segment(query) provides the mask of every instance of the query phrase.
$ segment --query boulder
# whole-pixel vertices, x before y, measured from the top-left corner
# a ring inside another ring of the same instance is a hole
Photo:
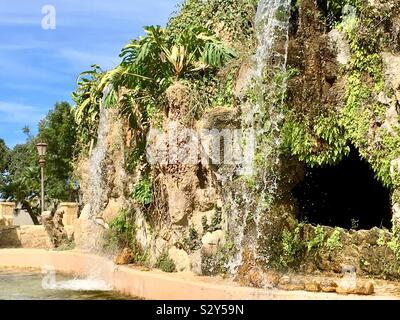
[[[327,280],[322,280],[320,283],[321,291],[326,292],[336,292],[336,290],[337,286],[338,286],[336,282],[332,280],[326,279]]]
[[[186,271],[190,271],[191,267],[191,262],[189,257],[187,253],[182,249],[178,249],[174,246],[168,250],[168,254],[170,258],[174,261],[176,268],[177,271],[180,272]]]
[[[198,275],[202,275],[202,256],[200,250],[197,251],[189,255],[190,263],[190,269],[194,274]]]
[[[217,246],[223,243],[224,239],[224,232],[221,230],[217,230],[213,232],[207,232],[202,238],[202,244],[204,245],[208,245]]]
[[[284,276],[279,280],[278,287],[280,289],[286,290],[290,291],[303,290],[305,289],[305,284],[303,280],[301,279],[293,279],[288,276]]]
[[[216,230],[218,231],[211,232],[207,232],[202,238],[202,245],[203,243],[202,250],[203,254],[204,254],[209,257],[215,255],[217,252],[218,248],[224,241],[224,234],[222,230]]]
[[[336,292],[339,294],[349,294],[366,295],[370,295],[374,293],[374,286],[372,282],[370,281],[360,281],[352,285],[348,285],[341,283],[340,282],[337,288],[336,287]]]
[[[312,280],[305,281],[305,290],[311,292],[317,292],[321,291],[321,286],[319,281],[315,279],[310,279]]]

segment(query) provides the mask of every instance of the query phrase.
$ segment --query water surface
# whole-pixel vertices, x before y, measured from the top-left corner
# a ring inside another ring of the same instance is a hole
[[[57,273],[55,279],[46,279],[40,272],[34,271],[2,271],[0,274],[0,300],[124,300],[135,299],[130,297],[124,296],[113,290],[105,283],[101,280],[86,278],[75,278],[72,276]]]

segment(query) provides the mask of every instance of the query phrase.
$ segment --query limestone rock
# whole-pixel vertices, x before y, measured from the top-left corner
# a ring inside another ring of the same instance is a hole
[[[370,295],[374,293],[374,286],[372,282],[371,281],[368,281],[364,282],[358,282],[352,286],[348,286],[341,284],[340,283],[336,289],[337,294],[351,294],[366,295]]]
[[[385,77],[387,82],[391,84],[391,86],[395,93],[397,100],[400,101],[400,75],[397,70],[400,70],[400,55],[393,55],[392,53],[384,52],[386,53],[382,53],[382,57],[384,64],[384,71]]]
[[[224,234],[222,230],[218,230],[213,232],[208,232],[203,236],[201,241],[202,241],[203,246],[202,247],[202,253],[209,257],[215,255],[217,252],[218,248],[224,241]]]
[[[95,252],[101,251],[104,245],[104,241],[105,237],[106,229],[101,225],[89,218],[90,206],[86,205],[83,209],[79,218],[74,225],[74,236],[76,247],[80,249]]]
[[[198,250],[190,255],[189,257],[190,261],[190,270],[197,275],[202,275],[202,256],[200,250]]]
[[[15,204],[12,202],[0,202],[0,226],[12,226],[13,224],[13,215],[15,208]]]
[[[357,285],[356,289],[356,293],[362,295],[370,295],[374,293],[374,286],[372,282],[370,281],[368,281]]]
[[[309,281],[305,281],[305,290],[311,292],[317,292],[321,291],[321,287],[320,282],[314,279],[313,279]]]
[[[204,189],[197,189],[196,192],[196,208],[200,211],[209,211],[215,208],[216,205],[218,200],[218,196],[215,189],[213,188],[208,188]]]
[[[221,230],[217,230],[213,232],[208,232],[202,237],[202,241],[203,245],[206,245],[217,246],[223,243],[224,239],[224,232]]]
[[[180,272],[186,271],[190,271],[190,268],[191,264],[190,259],[187,253],[182,249],[178,249],[174,246],[168,250],[169,257],[173,260],[176,266],[177,271]]]
[[[102,213],[103,218],[106,223],[110,223],[118,214],[120,211],[124,206],[124,201],[122,197],[121,197],[117,199],[111,198],[108,203],[105,209]]]
[[[178,183],[174,177],[170,176],[166,177],[166,185],[168,192],[168,205],[170,218],[172,223],[180,225],[186,225],[188,221],[188,216],[193,210],[193,197],[192,192],[194,188],[188,172],[185,178],[182,174],[182,181]]]
[[[329,32],[328,36],[330,41],[331,49],[337,54],[336,59],[339,64],[346,65],[350,61],[351,55],[350,48],[343,33],[336,29],[334,29]]]
[[[300,290],[304,290],[305,288],[305,284],[303,280],[301,279],[293,279],[288,276],[284,276],[279,280],[278,287],[279,288],[284,290],[293,291]]]
[[[336,282],[332,280],[322,280],[320,284],[321,290],[324,292],[336,292],[336,290],[337,286],[338,286]]]

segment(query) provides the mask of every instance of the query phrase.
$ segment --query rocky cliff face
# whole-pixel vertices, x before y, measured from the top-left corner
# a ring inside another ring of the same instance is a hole
[[[236,254],[244,256],[239,274],[243,277],[248,270],[255,267],[282,269],[293,268],[308,272],[320,271],[341,272],[341,265],[352,264],[363,274],[397,276],[399,248],[397,229],[400,213],[399,195],[400,139],[398,116],[400,104],[400,1],[366,1],[347,8],[341,7],[340,12],[351,14],[342,16],[321,1],[304,0],[292,4],[291,9],[287,63],[287,70],[274,76],[288,82],[284,102],[284,119],[281,124],[280,136],[281,142],[278,197],[273,206],[265,205],[268,221],[257,232],[274,235],[258,245],[259,257],[237,246],[250,248],[256,245],[251,230],[255,228],[254,211],[245,216],[236,215],[236,208],[242,207],[247,195],[253,196],[259,182],[236,175],[237,166],[215,164],[210,157],[204,157],[211,145],[219,143],[222,158],[224,151],[222,138],[197,141],[204,129],[243,129],[247,101],[251,100],[247,79],[252,67],[251,56],[255,48],[253,24],[243,26],[249,36],[241,44],[227,23],[212,20],[211,28],[246,53],[235,62],[228,103],[204,110],[198,115],[192,115],[192,99],[198,94],[188,82],[177,82],[166,91],[166,101],[161,118],[162,125],[152,123],[150,129],[157,129],[158,135],[149,136],[146,145],[152,156],[164,160],[151,162],[144,155],[133,169],[126,169],[133,150],[139,150],[141,140],[125,123],[110,114],[106,143],[106,156],[101,165],[105,197],[96,219],[106,222],[91,228],[81,228],[83,217],[74,236],[84,246],[98,229],[104,230],[122,210],[131,212],[134,219],[136,239],[150,264],[156,265],[159,257],[168,254],[179,271],[188,270],[205,274],[227,272],[229,263]],[[391,189],[394,221],[394,230],[351,231],[331,228],[323,229],[298,221],[299,211],[292,189],[304,178],[306,167],[335,165],[349,154],[349,145],[353,145],[374,170],[377,180]],[[90,203],[88,164],[89,159],[79,165],[84,203]],[[241,236],[233,220],[248,218]],[[197,6],[184,7],[181,16],[190,16]],[[268,157],[260,160],[266,166],[272,166]],[[247,12],[254,21],[254,5]],[[171,148],[178,147],[173,158],[169,158]],[[228,191],[235,190],[243,195],[241,199]],[[221,82],[233,73],[221,73]],[[254,202],[257,206],[264,199],[259,195]],[[262,252],[268,252],[268,259],[263,259]],[[168,138],[171,134],[174,138],[173,144]],[[146,192],[148,186],[152,194]]]

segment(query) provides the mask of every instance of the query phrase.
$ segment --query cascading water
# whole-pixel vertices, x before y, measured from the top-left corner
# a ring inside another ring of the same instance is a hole
[[[105,190],[105,186],[103,164],[106,157],[107,149],[106,138],[109,128],[108,113],[105,104],[105,100],[111,88],[107,87],[104,91],[102,100],[100,105],[99,116],[99,121],[97,143],[90,157],[89,164],[89,171],[90,177],[88,189],[89,193],[88,203],[90,206],[89,218],[93,220],[101,210],[103,205],[107,199],[107,196]]]
[[[233,185],[229,188],[225,198],[229,204],[232,223],[230,229],[235,232],[234,243],[237,252],[228,265],[230,272],[235,275],[242,264],[246,237],[255,260],[268,260],[268,255],[260,254],[264,249],[260,247],[266,245],[261,224],[269,223],[267,213],[276,199],[279,184],[280,146],[280,129],[284,116],[282,108],[286,85],[285,76],[287,61],[289,30],[290,6],[291,0],[260,0],[258,6],[256,17],[256,34],[258,42],[257,51],[253,58],[253,67],[249,77],[248,91],[252,93],[252,101],[244,101],[242,108],[242,130],[251,128],[254,133],[253,140],[255,147],[253,159],[247,164],[251,167],[246,170],[251,175],[244,178],[252,181],[252,191],[243,193],[243,189],[238,190],[237,186]],[[249,234],[249,221],[253,222],[253,234]]]

